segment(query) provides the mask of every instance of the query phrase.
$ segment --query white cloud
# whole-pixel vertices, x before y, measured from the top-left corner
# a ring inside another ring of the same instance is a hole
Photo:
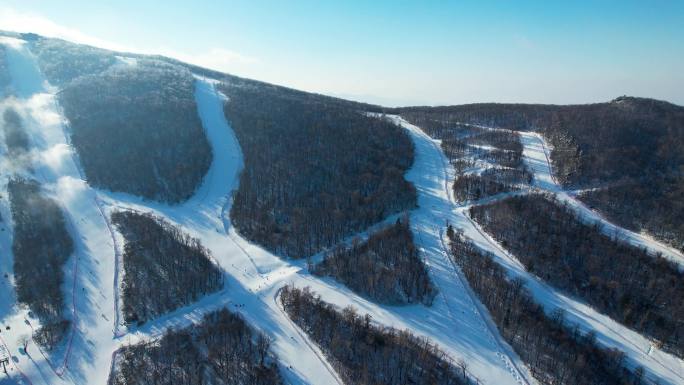
[[[170,49],[143,49],[98,38],[73,28],[64,26],[40,15],[18,11],[7,7],[1,7],[0,12],[0,30],[27,33],[31,32],[48,37],[60,38],[69,41],[93,46],[111,50],[144,54],[156,54],[171,57],[189,63],[217,70],[229,72],[243,66],[256,63],[257,59],[223,48],[212,48],[207,51],[189,53],[176,48]]]
[[[59,38],[73,42],[85,44],[112,50],[121,51],[128,51],[129,47],[119,44],[94,37],[75,29],[60,25],[42,16],[29,13],[20,12],[13,9],[4,7],[6,8],[0,8],[0,29],[8,31],[27,33],[31,32],[45,36]]]

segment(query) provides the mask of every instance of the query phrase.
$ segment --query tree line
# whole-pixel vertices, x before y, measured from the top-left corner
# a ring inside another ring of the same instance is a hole
[[[526,364],[537,381],[542,384],[593,385],[640,385],[644,375],[643,369],[639,368],[632,372],[624,368],[624,353],[618,350],[601,348],[596,342],[595,332],[591,331],[582,334],[578,326],[565,321],[562,309],[547,313],[543,307],[534,301],[532,296],[521,279],[510,279],[503,268],[493,259],[492,255],[479,249],[460,233],[449,227],[448,232],[450,242],[451,256],[463,272],[472,288],[489,311],[501,334]]]
[[[195,301],[207,294],[220,290],[223,286],[223,275],[221,270],[211,259],[210,251],[203,246],[199,240],[191,237],[164,220],[147,213],[142,214],[131,211],[118,211],[112,214],[112,220],[125,239],[123,257],[122,308],[124,319],[128,324],[136,323],[140,324]]]
[[[267,337],[251,328],[242,317],[229,311],[225,308],[205,315],[200,323],[184,329],[167,331],[160,339],[123,347],[116,352],[112,370],[107,385],[208,385],[212,384],[241,385],[275,385],[283,383],[275,358],[270,351],[270,341]]]
[[[10,158],[15,159],[28,151],[30,146],[30,141],[28,135],[25,130],[19,113],[12,107],[6,107],[3,116],[2,128],[5,142]]]
[[[420,254],[413,241],[413,236],[409,223],[409,219],[406,215],[394,224],[372,233],[366,242],[354,241],[350,247],[339,246],[325,255],[323,260],[311,269],[314,274],[321,276],[332,276],[358,293],[369,297],[379,302],[393,304],[422,303],[430,305],[436,293]]]
[[[345,383],[361,385],[398,384],[471,384],[471,380],[465,373],[451,363],[446,353],[426,338],[419,338],[408,332],[374,324],[369,315],[361,316],[354,309],[349,307],[339,311],[334,306],[323,301],[307,288],[301,289],[291,286],[285,286],[281,291],[280,300],[290,318],[312,338],[321,349]]]
[[[471,208],[470,214],[490,234],[519,259],[529,271],[559,289],[581,298],[606,315],[658,341],[664,350],[682,357],[684,353],[684,302],[680,300],[684,295],[684,273],[680,272],[677,265],[659,256],[650,256],[645,250],[637,248],[604,234],[598,224],[588,225],[578,220],[571,209],[547,196],[537,194],[510,198],[493,203]]]

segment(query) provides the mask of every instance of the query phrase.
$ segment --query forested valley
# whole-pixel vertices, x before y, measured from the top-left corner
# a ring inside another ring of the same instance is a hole
[[[112,220],[125,239],[123,254],[123,267],[124,271],[122,284],[123,314],[125,321],[129,324],[136,323],[140,324],[195,301],[207,294],[220,290],[223,286],[223,276],[221,270],[211,259],[210,252],[196,240],[162,219],[149,214],[143,214],[130,211],[118,211],[112,214]]]
[[[472,383],[467,372],[451,363],[448,356],[428,339],[416,337],[409,332],[373,324],[370,315],[361,316],[351,308],[346,308],[339,312],[334,306],[323,301],[307,288],[301,289],[285,285],[280,294],[281,302],[290,318],[311,337],[322,350],[346,384],[364,385],[393,384],[429,384],[436,385]]]
[[[516,130],[534,130],[542,133],[552,146],[551,156],[555,174],[566,187],[581,188],[597,188],[580,197],[623,226],[639,231],[642,229],[684,251],[684,226],[681,220],[684,215],[684,178],[681,171],[684,166],[684,107],[657,100],[631,97],[620,97],[610,102],[567,106],[523,104],[476,104],[442,107],[411,107],[394,110],[410,121],[420,122],[433,130],[451,126],[456,122],[472,123]]]
[[[603,234],[597,225],[587,225],[579,221],[570,209],[546,196],[537,194],[518,197],[513,197],[490,204],[472,207],[469,213],[482,227],[520,260],[527,270],[560,289],[580,297],[603,313],[619,322],[659,341],[663,349],[682,357],[684,353],[684,302],[680,300],[684,295],[684,273],[680,272],[677,265],[659,256],[648,255],[646,251],[632,246]]]
[[[160,339],[122,347],[115,354],[115,359],[108,383],[110,385],[207,385],[214,384],[237,385],[275,385],[283,383],[275,359],[269,351],[270,343],[268,337],[252,329],[241,316],[223,309],[205,315],[199,324],[180,330],[168,330]]]
[[[517,353],[530,369],[532,374],[541,384],[594,385],[625,385],[642,384],[643,369],[638,368],[633,373],[623,367],[625,354],[618,350],[601,348],[597,345],[594,331],[582,333],[577,326],[565,321],[562,310],[556,310],[547,314],[542,306],[535,302],[522,280],[507,277],[505,270],[493,260],[492,256],[479,249],[462,235],[449,228],[447,232],[450,240],[451,256],[463,272],[472,288],[489,311],[501,334]]]
[[[364,115],[362,111],[328,98],[273,87],[227,82],[221,89],[230,98],[225,107],[226,117],[235,131],[243,152],[245,165],[231,211],[231,217],[237,229],[248,239],[262,245],[274,253],[295,258],[307,257],[342,240],[346,236],[358,232],[394,213],[416,207],[416,189],[404,179],[404,174],[413,162],[413,147],[410,139],[403,129],[384,120]]]
[[[338,246],[324,256],[323,261],[313,267],[312,272],[320,276],[331,276],[343,283],[359,294],[367,296],[381,303],[397,304],[418,303],[431,304],[436,292],[420,254],[413,241],[413,236],[409,224],[409,219],[406,215],[395,223],[371,234],[366,242],[354,241],[350,247]]]
[[[64,278],[64,265],[72,254],[74,250],[73,240],[68,232],[63,212],[54,200],[46,196],[37,182],[19,178],[9,180],[8,189],[14,230],[12,248],[14,259],[13,265],[17,297],[18,301],[27,305],[32,313],[39,319],[41,326],[33,335],[34,341],[49,350],[61,341],[68,329],[70,322],[64,318],[63,311],[65,304],[62,289]]]

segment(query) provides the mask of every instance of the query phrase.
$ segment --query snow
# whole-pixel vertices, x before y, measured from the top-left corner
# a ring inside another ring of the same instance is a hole
[[[680,251],[657,240],[646,234],[637,233],[614,224],[597,211],[593,210],[576,198],[575,194],[565,191],[553,175],[550,157],[550,147],[540,134],[531,132],[521,132],[521,140],[524,147],[523,156],[527,166],[535,173],[534,184],[537,188],[554,193],[559,201],[567,203],[569,208],[573,209],[579,218],[586,223],[600,223],[601,229],[605,234],[637,247],[647,250],[651,255],[664,257],[684,268],[684,254]]]
[[[520,261],[506,250],[469,217],[468,210],[474,204],[482,204],[514,195],[524,194],[534,191],[545,191],[556,195],[559,200],[566,201],[586,221],[586,206],[575,200],[560,187],[554,178],[550,163],[548,146],[541,135],[531,132],[521,132],[521,141],[524,147],[523,155],[526,165],[534,174],[534,188],[529,190],[502,194],[475,202],[467,202],[456,208],[451,222],[455,228],[463,230],[464,234],[482,249],[493,253],[496,259],[507,271],[511,277],[518,277],[523,279],[537,302],[543,305],[547,314],[557,309],[565,310],[566,321],[577,324],[583,332],[594,330],[597,334],[597,341],[604,346],[619,349],[625,353],[627,365],[632,367],[643,366],[649,379],[658,380],[664,384],[684,384],[684,361],[659,349],[647,338],[600,313],[578,299],[567,296],[526,271]],[[615,226],[612,231],[625,236],[629,231]],[[640,243],[653,249],[660,246],[656,243]],[[405,128],[411,125],[396,117]],[[602,220],[595,213],[589,220]],[[449,173],[454,173],[453,167],[447,167]],[[482,128],[497,130],[497,128],[476,126]],[[607,223],[603,220],[604,230]]]
[[[65,267],[65,313],[75,321],[73,330],[56,352],[48,356],[31,342],[28,355],[20,353],[18,337],[29,335],[36,322],[26,323],[27,311],[17,305],[13,290],[11,257],[0,260],[0,267],[9,277],[0,279],[0,324],[12,326],[9,331],[2,330],[0,341],[13,355],[10,377],[20,383],[69,384],[104,384],[109,374],[114,351],[121,346],[160,337],[165,330],[197,324],[207,312],[225,307],[244,316],[248,323],[272,338],[272,350],[278,356],[282,374],[290,384],[330,384],[342,383],[323,353],[285,314],[277,299],[283,285],[309,286],[325,300],[341,307],[354,306],[360,313],[369,313],[377,323],[402,329],[410,329],[417,335],[432,338],[454,361],[465,360],[472,375],[489,384],[531,384],[536,383],[515,353],[501,338],[486,310],[473,294],[458,268],[452,264],[446,253],[442,233],[447,221],[462,229],[480,245],[496,252],[499,259],[511,271],[526,275],[514,261],[486,237],[453,201],[451,189],[454,173],[436,142],[417,128],[396,117],[390,118],[407,129],[416,147],[415,163],[405,177],[417,186],[419,207],[410,213],[414,235],[439,293],[431,308],[422,305],[396,306],[379,305],[358,295],[331,279],[321,279],[308,273],[304,261],[282,259],[247,241],[237,233],[229,218],[232,195],[237,188],[243,160],[238,142],[223,113],[224,96],[217,91],[214,80],[197,77],[195,96],[200,117],[213,150],[213,162],[202,184],[191,199],[180,205],[172,206],[148,201],[126,194],[97,190],[87,184],[65,131],[66,126],[55,100],[54,90],[42,77],[26,44],[19,39],[2,39],[0,43],[6,46],[15,97],[5,101],[17,107],[24,118],[34,147],[35,176],[64,208],[77,250]],[[130,209],[159,215],[201,241],[224,272],[226,285],[223,290],[138,327],[126,328],[121,322],[118,287],[122,277],[121,256],[124,240],[107,219],[112,211]],[[546,305],[562,307],[585,327],[597,328],[601,343],[624,348],[630,359],[645,363],[648,370],[671,383],[682,382],[682,363],[650,346],[648,341],[578,302],[565,297],[527,276],[536,297]],[[11,253],[11,226],[3,222],[4,231],[0,232],[0,251]],[[0,214],[9,221],[9,204],[3,192],[0,201]],[[10,170],[3,168],[0,181],[4,191]],[[355,236],[368,237],[369,230]],[[135,65],[122,59],[122,64]]]

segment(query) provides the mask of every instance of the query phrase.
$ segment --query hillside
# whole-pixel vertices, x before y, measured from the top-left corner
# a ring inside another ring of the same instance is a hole
[[[679,384],[684,382],[680,294],[684,255],[636,228],[675,244],[682,231],[682,107],[647,99],[620,98],[608,103],[576,106],[482,104],[464,106],[385,108],[301,91],[225,74],[159,56],[115,52],[35,35],[0,33],[0,320],[0,352],[9,352],[7,383],[61,385],[120,384],[420,384]]]
[[[583,105],[478,104],[442,107],[410,107],[396,110],[405,118],[432,131],[452,127],[457,123],[467,123],[516,130],[541,132],[551,145],[551,156],[555,175],[564,186],[582,190],[581,199],[595,207],[620,224],[636,231],[644,230],[682,250],[684,246],[684,228],[680,219],[684,216],[684,178],[684,107],[651,99],[628,97],[621,97],[609,102]]]

